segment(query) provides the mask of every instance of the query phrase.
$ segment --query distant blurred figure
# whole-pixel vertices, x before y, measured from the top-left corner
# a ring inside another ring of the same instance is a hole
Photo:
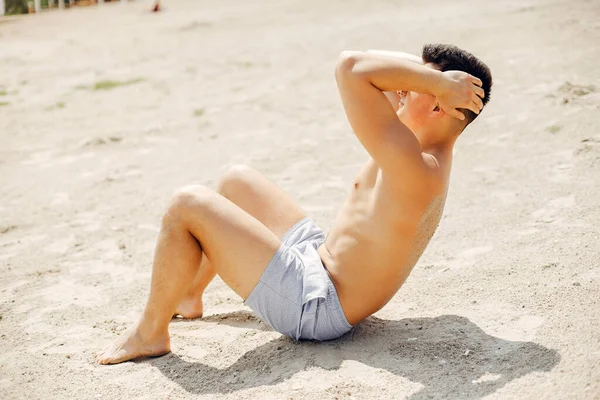
[[[152,12],[156,12],[161,11],[160,0],[155,0],[152,8]]]

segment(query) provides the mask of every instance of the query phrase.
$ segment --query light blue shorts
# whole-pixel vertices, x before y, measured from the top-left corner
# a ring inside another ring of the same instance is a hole
[[[317,249],[325,241],[325,234],[308,218],[304,218],[293,226],[281,239],[281,244],[252,292],[245,302],[255,313],[277,331],[296,340],[316,340],[321,341],[334,339],[340,337],[352,328],[344,314],[334,285],[318,254]]]

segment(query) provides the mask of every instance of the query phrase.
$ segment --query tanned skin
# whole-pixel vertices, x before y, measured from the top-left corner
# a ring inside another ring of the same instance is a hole
[[[451,167],[453,146],[464,125],[459,119],[462,114],[454,108],[468,108],[478,114],[482,107],[483,92],[480,80],[465,73],[454,71],[440,73],[433,65],[421,66],[411,57],[391,56],[382,52],[360,53],[346,52],[341,55],[336,71],[336,77],[346,113],[354,132],[371,157],[356,178],[351,192],[342,207],[330,233],[318,252],[332,276],[348,321],[355,324],[378,310],[388,302],[404,282],[429,242],[441,218],[447,192]],[[398,97],[390,94],[400,90]],[[396,98],[399,103],[390,105]]]
[[[468,109],[478,114],[482,107],[483,90],[479,79],[463,72],[455,71],[439,72],[434,65],[422,65],[420,58],[401,53],[379,52],[342,52],[336,67],[336,78],[346,114],[355,134],[370,156],[357,176],[325,242],[318,251],[335,284],[343,310],[350,324],[355,324],[383,307],[401,287],[430,240],[440,220],[447,192],[454,143],[467,123],[459,109]],[[203,314],[202,294],[216,273],[244,300],[249,296],[279,246],[282,235],[306,214],[287,194],[260,173],[248,167],[238,166],[229,170],[221,180],[216,192],[200,185],[183,188],[173,198],[163,219],[155,254],[149,299],[139,320],[96,356],[99,364],[113,364],[145,356],[158,356],[170,352],[169,322],[175,313],[187,318],[197,318]]]

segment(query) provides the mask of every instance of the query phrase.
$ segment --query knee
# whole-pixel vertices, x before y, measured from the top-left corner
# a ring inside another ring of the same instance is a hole
[[[241,189],[244,190],[251,186],[251,176],[254,171],[251,167],[240,164],[229,167],[220,180],[218,191],[227,198],[229,198]]]
[[[204,210],[206,210],[214,199],[215,192],[205,186],[199,185],[190,185],[181,188],[175,192],[170,201],[163,219],[163,224],[178,221],[185,221],[188,217],[192,215],[196,216]]]

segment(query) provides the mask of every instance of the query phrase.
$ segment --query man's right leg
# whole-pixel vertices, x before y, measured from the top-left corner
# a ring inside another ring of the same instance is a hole
[[[306,216],[305,211],[286,193],[276,184],[256,170],[244,165],[237,165],[228,169],[221,179],[217,191],[263,224],[280,238],[296,223]],[[203,255],[200,267],[192,285],[175,312],[185,318],[198,318],[202,316],[203,310],[202,294],[217,273],[207,257]]]

